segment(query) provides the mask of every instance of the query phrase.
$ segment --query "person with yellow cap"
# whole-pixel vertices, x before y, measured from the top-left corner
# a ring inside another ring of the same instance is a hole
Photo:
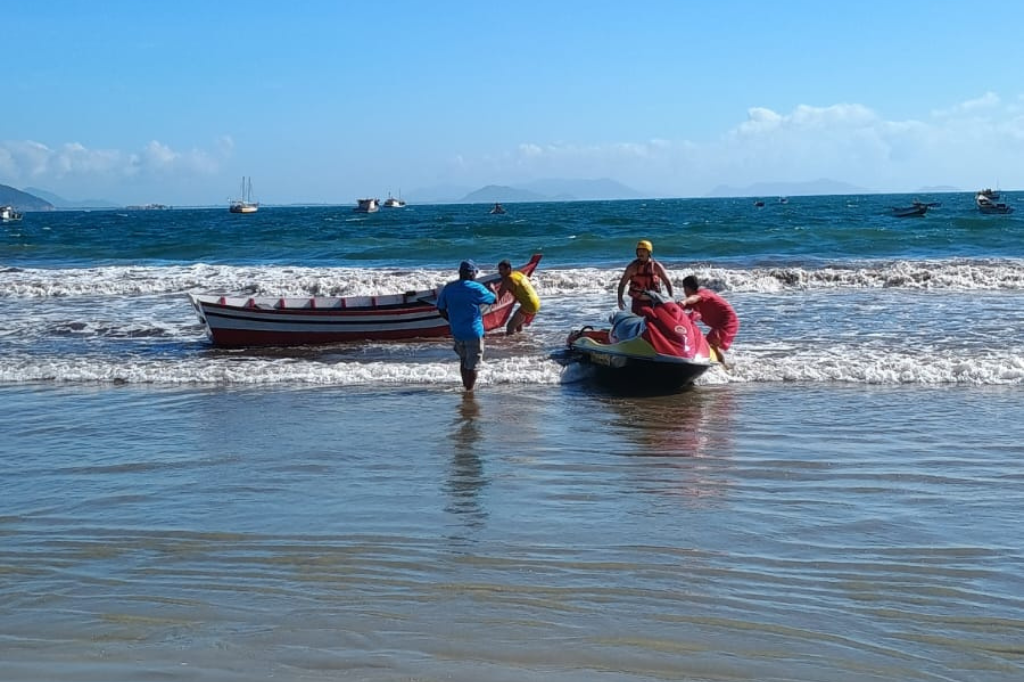
[[[626,268],[618,284],[618,305],[620,309],[625,309],[624,293],[628,284],[628,293],[632,300],[631,307],[632,312],[639,314],[639,309],[646,305],[650,305],[650,298],[644,292],[649,290],[661,293],[663,283],[668,297],[673,296],[673,288],[668,273],[662,265],[653,259],[653,245],[649,240],[643,239],[636,244],[636,258]]]

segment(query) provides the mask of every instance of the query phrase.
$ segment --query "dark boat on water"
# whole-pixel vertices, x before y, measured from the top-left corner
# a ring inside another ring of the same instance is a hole
[[[915,199],[910,206],[892,208],[892,215],[895,217],[907,217],[924,216],[930,208],[940,206],[941,202],[922,202]]]

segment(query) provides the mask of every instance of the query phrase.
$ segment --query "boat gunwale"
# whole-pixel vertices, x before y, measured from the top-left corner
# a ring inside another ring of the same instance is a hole
[[[450,336],[449,324],[436,308],[436,298],[443,287],[376,296],[330,297],[251,297],[188,293],[189,299],[214,346],[222,347],[319,345],[340,342],[404,340]],[[493,304],[482,306],[485,328],[490,332],[504,326],[516,300],[509,291]],[[518,270],[529,276],[533,274],[543,255],[536,253]],[[485,284],[500,282],[500,275],[496,272],[476,281]],[[371,301],[370,305],[343,306],[341,302],[354,299]],[[300,307],[279,307],[286,300],[308,303]],[[381,306],[377,298],[389,301]]]

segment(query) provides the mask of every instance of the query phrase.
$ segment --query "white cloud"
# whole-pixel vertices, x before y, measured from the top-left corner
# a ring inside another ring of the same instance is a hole
[[[171,166],[182,157],[180,154],[174,151],[166,145],[154,140],[149,143],[143,150],[141,157],[143,164],[153,167],[160,168]]]
[[[98,178],[113,180],[158,174],[175,173],[186,175],[207,175],[215,173],[224,159],[229,156],[234,143],[226,137],[216,141],[213,151],[196,149],[180,152],[161,142],[153,140],[136,153],[113,149],[92,149],[78,142],[68,142],[54,148],[32,140],[0,142],[0,180],[6,184],[42,183],[87,177],[94,181]]]
[[[783,122],[783,117],[768,109],[759,107],[748,109],[748,120],[740,125],[738,131],[741,134],[747,134],[754,135],[774,130],[782,126]]]
[[[867,107],[857,104],[838,104],[826,107],[815,107],[807,105],[799,105],[789,114],[779,114],[766,108],[753,108],[748,111],[748,119],[727,133],[728,138],[763,139],[780,135],[805,135],[809,132],[847,133],[874,126],[881,122],[880,117]]]
[[[519,145],[519,154],[524,157],[540,157],[544,152],[543,148],[537,144],[527,143]]]
[[[746,118],[723,132],[719,138],[701,141],[656,139],[644,142],[623,141],[601,145],[525,142],[506,156],[473,160],[468,155],[464,170],[489,176],[487,182],[514,182],[542,177],[611,177],[641,190],[666,195],[700,196],[721,184],[743,186],[759,182],[812,180],[825,177],[877,191],[913,191],[924,185],[951,185],[969,189],[1000,179],[1005,187],[1024,187],[1024,171],[1018,161],[1024,149],[1024,117],[1018,97],[1005,104],[998,94],[990,92],[955,105],[924,119],[889,120],[869,107],[858,103],[840,103],[828,106],[797,105],[787,113],[763,107],[749,108]]]
[[[1001,98],[995,93],[990,91],[977,98],[965,101],[946,109],[936,110],[931,113],[936,117],[953,117],[965,114],[974,113],[979,113],[996,109],[1001,103]]]

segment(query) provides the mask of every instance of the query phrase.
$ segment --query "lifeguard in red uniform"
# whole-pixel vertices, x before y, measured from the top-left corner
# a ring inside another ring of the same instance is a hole
[[[716,352],[720,362],[725,363],[724,351],[729,349],[738,331],[740,325],[738,317],[731,305],[715,292],[699,286],[699,282],[695,276],[690,275],[683,279],[683,287],[686,297],[679,301],[680,306],[695,312],[691,316],[695,322],[699,320],[709,327],[706,337],[709,344]]]

